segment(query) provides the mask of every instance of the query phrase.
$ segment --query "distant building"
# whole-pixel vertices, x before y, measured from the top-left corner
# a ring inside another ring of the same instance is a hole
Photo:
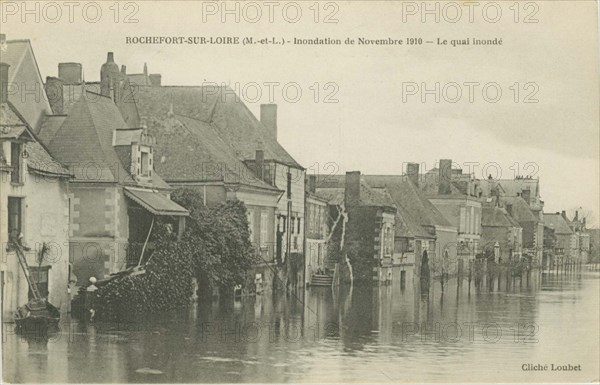
[[[481,237],[483,246],[483,256],[489,260],[493,260],[500,263],[518,262],[522,256],[522,228],[518,222],[511,216],[505,208],[501,207],[498,197],[489,197],[484,200],[482,208],[482,233]]]
[[[326,275],[332,275],[335,268],[335,263],[328,256],[328,240],[329,236],[328,221],[330,215],[328,205],[326,200],[318,197],[316,193],[316,175],[310,175],[307,180],[307,185],[305,209],[306,209],[305,222],[305,240],[306,244],[305,255],[305,280],[310,283],[312,275],[319,273]]]
[[[495,196],[500,197],[500,205],[510,212],[512,217],[516,219],[523,228],[523,249],[524,255],[530,259],[535,266],[540,266],[542,261],[543,255],[544,223],[543,212],[544,203],[540,195],[540,183],[539,179],[524,177],[517,177],[513,179],[502,179],[498,180],[487,178],[489,179],[479,181],[484,197]],[[523,201],[527,206],[523,206]]]
[[[567,221],[565,212],[561,213],[557,212],[557,213],[543,213],[544,225],[554,231],[555,241],[554,261],[560,265],[564,263],[575,263],[578,252],[577,254],[577,236],[571,229]]]
[[[424,174],[419,176],[419,187],[427,198],[458,231],[458,241],[456,247],[456,252],[460,260],[466,262],[474,260],[481,251],[481,226],[482,214],[481,191],[476,180],[471,175],[463,174],[461,169],[453,169],[451,159],[442,159],[438,168],[433,169]]]
[[[391,265],[397,265],[414,264],[418,272],[423,261],[427,260],[433,276],[438,276],[442,274],[455,274],[464,268],[464,263],[456,260],[457,230],[442,214],[421,192],[418,186],[419,182],[415,176],[419,171],[414,175],[362,175],[363,184],[369,187],[365,191],[385,197],[388,204],[395,208],[394,223],[394,240],[391,257]],[[343,186],[347,177],[341,176],[320,176],[318,186],[318,191]]]
[[[321,198],[327,201],[330,207],[330,230],[333,234],[329,251],[332,255],[328,256],[337,263],[341,282],[347,283],[351,280],[357,283],[366,283],[374,281],[385,281],[391,274],[391,268],[393,264],[395,219],[397,210],[389,194],[384,190],[372,188],[361,175],[359,171],[345,173],[345,177],[335,179],[335,183],[328,183],[322,179],[317,185],[316,194]]]

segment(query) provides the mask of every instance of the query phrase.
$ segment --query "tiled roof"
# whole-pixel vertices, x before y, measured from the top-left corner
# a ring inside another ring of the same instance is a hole
[[[531,197],[535,197],[539,195],[539,179],[532,179],[522,178],[520,179],[510,179],[488,180],[489,179],[482,180],[481,186],[483,190],[484,195],[491,195],[492,189],[498,185],[500,185],[503,191],[505,196],[518,196],[525,190],[529,189],[531,192]]]
[[[419,190],[409,179],[404,176],[365,175],[365,178],[370,185],[380,188],[385,188],[389,193],[396,204],[401,215],[401,219],[405,222],[406,230],[414,236],[429,237],[436,235],[432,227],[439,226],[450,227],[452,226],[435,207]]]
[[[450,184],[451,190],[451,194],[439,194],[439,182],[440,178],[438,169],[433,169],[428,172],[424,174],[419,174],[419,182],[418,187],[426,196],[431,197],[459,197],[464,198],[466,194],[457,185],[454,181]],[[404,176],[406,179],[407,177],[405,174]]]
[[[485,227],[515,227],[519,228],[520,226],[514,219],[513,220],[504,209],[493,204],[484,204],[482,208],[482,212],[481,225]]]
[[[501,201],[505,206],[509,204],[512,205],[511,216],[518,222],[535,222],[539,220],[539,219],[531,210],[528,204],[521,197],[516,196],[512,197],[502,197]]]
[[[360,187],[360,198],[359,205],[364,206],[389,207],[395,208],[395,205],[389,193],[384,189],[373,189],[361,176]],[[327,201],[331,204],[340,204],[344,202],[345,196],[345,187],[327,187],[325,188],[317,188],[317,196]]]
[[[258,179],[242,161],[235,157],[230,146],[221,139],[214,127],[202,121],[178,115],[162,116],[159,115],[147,116],[146,122],[149,132],[155,136],[157,142],[154,154],[155,169],[169,181],[175,182],[196,181],[223,181],[227,183],[238,183],[268,190],[278,191],[276,188]]]
[[[241,160],[254,159],[256,150],[260,146],[265,150],[265,160],[272,160],[298,168],[302,168],[270,134],[267,130],[232,90],[225,87],[199,86],[195,87],[170,86],[152,87],[140,86],[136,90],[136,98],[141,119],[150,121],[158,116],[163,117],[171,110],[175,115],[186,116],[209,124],[215,128],[221,139],[231,146],[236,157]]]
[[[27,162],[28,169],[39,173],[69,177],[71,174],[65,167],[52,157],[46,148],[41,144],[39,140],[33,133],[33,131],[16,109],[9,103],[2,103],[0,106],[0,139],[11,139],[20,137],[26,134],[30,140],[27,144],[27,151],[28,155]]]
[[[9,93],[9,100],[18,110],[30,126],[36,130],[42,117],[47,113],[52,113],[51,108],[46,96],[43,83],[31,44],[29,40],[7,40],[5,49],[1,51],[0,61],[10,65],[9,72],[9,83],[18,84],[20,89],[35,90],[43,94],[31,95],[25,98],[21,92]]]
[[[46,143],[50,142],[52,138],[56,135],[56,133],[60,128],[64,122],[67,116],[65,115],[46,115],[42,121],[39,128],[38,132],[38,136],[42,142]]]
[[[75,175],[75,180],[94,182],[120,182],[126,184],[134,185],[139,184],[125,168],[118,156],[113,144],[114,130],[128,128],[114,102],[110,99],[96,94],[92,95],[88,92],[87,97],[82,97],[73,106],[63,123],[53,136],[48,135],[42,130],[40,136],[48,138],[48,149],[62,162],[68,165],[72,165],[71,169]],[[170,188],[155,172],[152,178],[152,187],[163,189]]]
[[[134,201],[154,215],[179,216],[189,216],[189,211],[178,204],[170,200],[167,196],[155,191],[129,188],[125,187],[125,195]]]
[[[387,194],[397,209],[396,218],[396,234],[408,236],[426,237],[430,238],[435,236],[434,226],[438,226],[451,227],[452,226],[442,215],[405,176],[396,176],[364,175],[360,178],[376,191],[385,190]],[[345,175],[320,175],[317,179],[317,185],[320,191],[333,188],[338,188],[343,192],[345,181]]]
[[[567,222],[562,216],[561,214],[544,213],[543,216],[544,221],[544,225],[553,229],[556,234],[571,234],[573,233],[569,226]]]

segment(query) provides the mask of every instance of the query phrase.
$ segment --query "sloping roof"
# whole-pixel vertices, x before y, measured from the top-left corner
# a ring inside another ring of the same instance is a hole
[[[67,115],[46,115],[42,121],[40,125],[38,132],[38,137],[45,143],[50,142],[52,138],[56,135],[56,133],[60,128],[66,119]]]
[[[453,227],[435,207],[423,195],[410,180],[404,176],[364,175],[360,177],[375,191],[381,190],[385,190],[397,209],[396,218],[396,234],[400,236],[409,236],[426,237],[431,238],[435,236],[434,226]],[[345,175],[321,175],[317,177],[317,185],[320,191],[335,188],[340,189],[343,193],[345,181]]]
[[[553,228],[556,234],[571,234],[573,233],[569,226],[567,222],[562,216],[561,214],[544,213],[543,216],[544,221],[544,225],[548,227]]]
[[[134,201],[154,215],[175,216],[188,216],[190,212],[167,197],[158,192],[149,190],[142,190],[129,188],[125,187],[124,191],[126,196]]]
[[[438,168],[431,169],[427,173],[419,175],[419,179],[418,188],[422,191],[425,196],[430,197],[446,197],[451,198],[456,197],[465,198],[466,192],[461,190],[461,189],[457,182],[453,180],[450,184],[451,191],[450,194],[439,194],[439,182],[440,178]],[[404,178],[408,178],[408,176],[404,175]],[[453,179],[457,177],[454,174]]]
[[[0,54],[1,56],[0,61],[10,65],[8,83],[17,84],[20,90],[33,90],[35,94],[27,97],[23,97],[23,92],[9,93],[9,100],[22,115],[32,129],[36,129],[44,115],[52,112],[44,88],[42,79],[32,47],[29,39],[21,40],[7,40]]]
[[[15,139],[23,136],[27,136],[27,154],[28,152],[27,165],[28,169],[40,173],[68,177],[72,174],[66,168],[50,155],[48,151],[34,134],[32,129],[11,103],[2,103],[0,106],[0,139]]]
[[[401,234],[406,231],[413,236],[430,237],[435,235],[434,226],[453,227],[439,211],[418,189],[413,182],[404,176],[365,175],[367,182],[373,186],[386,189],[394,201],[400,214],[401,227],[396,229]]]
[[[256,150],[259,145],[265,150],[265,160],[273,160],[297,168],[302,168],[268,131],[250,111],[239,97],[229,87],[195,86],[190,87],[176,86],[163,86],[159,87],[141,86],[136,89],[136,95],[139,113],[142,121],[146,120],[146,125],[157,116],[165,116],[171,110],[176,115],[189,117],[209,124],[215,128],[221,139],[231,146],[236,157],[241,160],[254,159]]]
[[[482,212],[481,225],[485,227],[513,227],[520,228],[521,226],[513,219],[508,214],[504,209],[495,205],[484,204],[482,208]]]
[[[238,183],[268,190],[278,191],[276,188],[257,178],[251,170],[240,160],[235,156],[230,146],[221,139],[214,127],[204,122],[179,115],[165,115],[164,118],[157,116],[147,120],[149,132],[154,135],[157,141],[154,154],[155,166],[157,171],[173,182],[196,181],[223,181],[227,183]]]
[[[70,165],[75,176],[75,180],[94,182],[114,182],[134,185],[138,183],[124,167],[113,146],[113,136],[116,129],[128,128],[117,107],[110,98],[103,97],[99,95],[90,95],[88,90],[88,95],[79,99],[72,108],[62,124],[52,137],[44,132],[40,132],[42,136],[49,138],[47,144],[49,149],[63,163]],[[152,179],[152,187],[166,189],[170,187],[162,180],[158,174],[154,173]]]
[[[539,220],[539,219],[532,211],[528,204],[520,197],[516,196],[512,197],[502,197],[501,202],[507,207],[506,205],[512,205],[511,216],[513,218],[518,222],[535,222]]]
[[[480,185],[482,188],[484,195],[491,195],[492,189],[497,186],[501,186],[505,196],[516,196],[521,195],[522,191],[529,189],[531,192],[531,197],[539,196],[539,179],[525,178],[520,178],[518,179],[504,179],[494,180],[484,179]]]
[[[365,181],[364,177],[361,177],[360,184],[360,196],[359,205],[364,206],[387,207],[396,207],[389,193],[384,189],[374,189]],[[316,195],[321,198],[332,204],[336,204],[338,205],[344,202],[345,194],[345,187],[327,187],[323,188],[317,188]]]

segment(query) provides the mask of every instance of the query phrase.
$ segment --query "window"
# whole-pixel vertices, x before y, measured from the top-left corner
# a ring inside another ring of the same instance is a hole
[[[11,145],[11,168],[12,166],[11,181],[13,183],[22,183],[22,156],[21,154],[22,150],[22,146],[20,143],[16,143],[12,142]]]
[[[261,212],[260,233],[260,243],[261,247],[263,247],[267,246],[268,238],[268,213],[266,212]]]
[[[47,298],[49,293],[48,282],[49,270],[50,266],[42,266],[40,267],[36,266],[34,267],[30,267],[31,274],[30,278],[37,283],[37,287],[40,295],[44,298]],[[28,298],[31,299],[33,298],[33,293],[30,287],[28,295]]]
[[[149,168],[150,164],[149,157],[149,153],[147,152],[141,152],[141,162],[140,166],[141,170],[141,175],[144,176],[149,176]]]
[[[250,240],[254,243],[253,233],[254,231],[254,212],[252,209],[248,209],[247,214],[248,218],[248,222],[249,236]]]
[[[22,230],[22,198],[8,197],[8,236],[9,240],[16,240],[18,236]]]
[[[292,178],[292,175],[289,171],[287,174],[287,198],[290,199],[291,199]]]
[[[383,238],[384,246],[384,255],[387,256],[391,256],[393,251],[394,241],[392,234],[392,230],[390,226],[386,226],[384,234],[384,240]]]

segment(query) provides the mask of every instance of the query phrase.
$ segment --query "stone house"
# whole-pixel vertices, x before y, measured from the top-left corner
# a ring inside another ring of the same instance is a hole
[[[255,278],[266,289],[280,284],[294,289],[304,284],[305,170],[277,141],[277,105],[262,105],[260,119],[256,118],[248,108],[232,90],[226,87],[198,86],[166,86],[159,82],[151,82],[146,86],[141,80],[136,89],[136,104],[141,120],[156,137],[158,143],[155,155],[157,170],[172,186],[198,188],[205,198],[206,204],[210,205],[236,198],[246,204],[253,240],[263,262],[256,267]]]
[[[127,84],[110,54],[100,70],[101,80],[99,84],[86,84],[80,76],[81,68],[59,67],[59,75],[67,78],[58,80],[66,84],[53,89],[58,94],[63,89],[63,95],[54,99],[55,104],[60,100],[60,114],[46,115],[37,134],[52,153],[64,164],[68,165],[74,176],[71,182],[70,195],[70,208],[71,218],[69,252],[74,274],[79,285],[85,284],[89,277],[103,278],[111,274],[146,260],[152,252],[152,243],[147,243],[147,237],[156,218],[160,217],[173,224],[174,231],[182,232],[188,211],[169,199],[169,193],[172,189],[155,171],[155,138],[143,127],[131,127],[131,122],[137,121],[129,116],[127,123],[123,117],[123,111],[129,113],[136,110],[127,105]],[[99,85],[100,94],[91,90]],[[52,84],[46,83],[46,89],[52,89]],[[78,100],[73,100],[72,95],[78,95]]]
[[[25,304],[32,296],[25,276],[19,264],[15,249],[11,244],[21,233],[27,262],[31,269],[31,279],[37,283],[41,294],[64,313],[69,310],[68,286],[69,282],[69,268],[68,239],[69,231],[69,184],[70,172],[56,160],[34,134],[33,126],[11,100],[20,96],[9,97],[9,79],[21,78],[26,85],[28,78],[23,75],[15,75],[13,71],[25,68],[36,69],[28,74],[37,74],[37,69],[29,43],[7,44],[9,52],[19,47],[24,48],[21,56],[12,51],[13,57],[19,57],[22,61],[11,70],[9,64],[0,62],[0,251],[1,313],[3,321],[11,321],[16,308]],[[38,116],[38,105],[31,106],[27,103],[16,103],[33,119]]]
[[[329,234],[328,224],[329,212],[328,205],[326,200],[318,197],[316,193],[316,186],[317,180],[316,175],[310,175],[307,180],[307,186],[305,207],[306,211],[305,216],[305,240],[306,244],[305,251],[305,278],[308,283],[314,273],[321,272],[326,274],[335,267],[327,257],[327,250]]]
[[[522,228],[518,222],[500,205],[498,197],[484,198],[482,210],[482,230],[481,235],[482,255],[489,260],[493,259],[496,263],[506,263],[520,261],[522,254]]]
[[[384,281],[391,277],[394,249],[396,208],[392,199],[385,189],[374,189],[366,182],[366,178],[362,177],[359,171],[345,173],[345,177],[333,176],[322,176],[317,183],[316,194],[322,199],[328,202],[330,215],[329,226],[332,235],[327,257],[337,266],[335,281],[342,283],[354,282],[363,284],[375,281]]]
[[[554,213],[543,213],[544,225],[554,231],[555,239],[554,259],[555,263],[561,265],[565,263],[574,263],[577,255],[577,236],[570,228],[566,218],[566,213],[562,214],[558,212]]]
[[[481,235],[482,205],[480,201],[481,191],[476,180],[471,175],[463,174],[462,169],[452,168],[452,161],[448,159],[442,159],[439,166],[419,176],[419,187],[427,198],[458,231],[456,250],[458,258],[463,263],[472,262],[481,251],[480,247]],[[415,169],[418,175],[418,164],[414,164]]]

